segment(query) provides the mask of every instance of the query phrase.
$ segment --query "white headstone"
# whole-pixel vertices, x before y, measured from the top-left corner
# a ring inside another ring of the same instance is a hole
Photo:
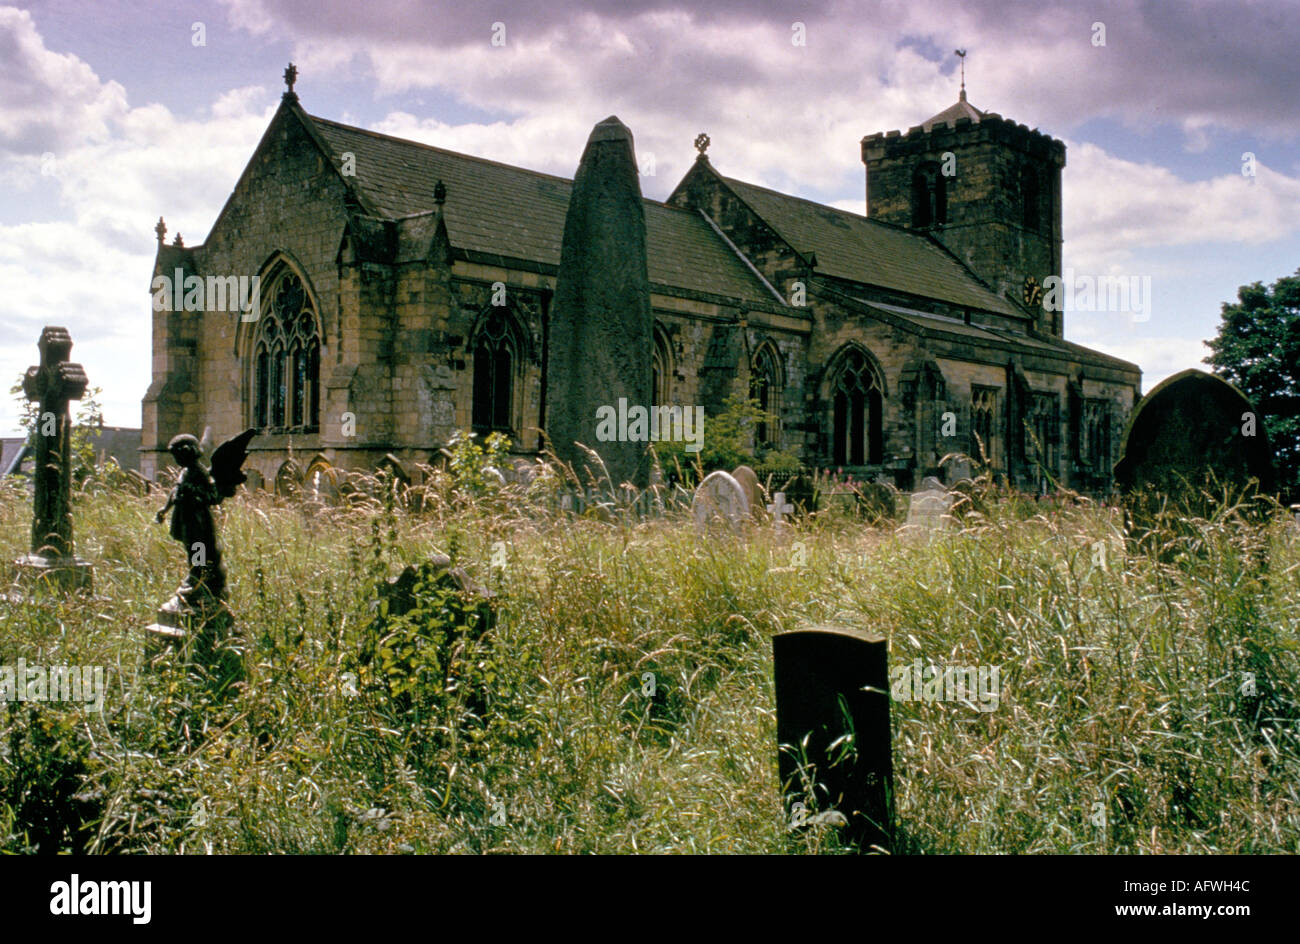
[[[767,511],[773,515],[775,524],[775,529],[779,534],[786,530],[784,515],[794,512],[794,506],[786,501],[785,492],[776,492],[773,504],[767,506]]]
[[[724,522],[734,531],[738,531],[742,520],[749,514],[749,504],[743,489],[733,476],[724,471],[716,471],[707,475],[696,489],[691,507],[692,515],[697,528],[704,528],[719,520]]]
[[[911,494],[905,529],[920,533],[927,533],[946,529],[953,520],[948,516],[956,497],[945,490],[938,480],[931,477],[924,480],[923,485],[929,486]]]

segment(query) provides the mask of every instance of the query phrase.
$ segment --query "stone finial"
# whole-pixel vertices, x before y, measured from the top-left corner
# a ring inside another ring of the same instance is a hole
[[[161,215],[155,227],[155,231],[159,246],[164,245],[165,236],[168,231],[163,218]]]
[[[706,152],[711,142],[711,140],[708,134],[702,132],[695,137],[694,146],[699,153],[697,160],[707,160]]]
[[[435,185],[433,193],[434,200],[436,205],[441,206],[446,202],[447,188],[443,181],[440,178]]]
[[[291,61],[287,66],[283,74],[283,78],[286,85],[286,90],[282,97],[289,100],[298,100],[294,90],[294,86],[298,73],[295,65]]]
[[[184,248],[183,240],[182,236],[179,231],[175,234],[173,242],[173,246],[180,248]]]

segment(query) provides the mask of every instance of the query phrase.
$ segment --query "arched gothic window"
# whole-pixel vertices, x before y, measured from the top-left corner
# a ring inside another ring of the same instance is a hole
[[[671,405],[673,363],[669,344],[663,332],[656,327],[653,335],[654,345],[652,355],[652,381],[653,405]]]
[[[778,446],[783,386],[781,365],[779,355],[772,343],[764,343],[757,351],[751,364],[750,397],[758,402],[759,408],[773,416],[772,420],[758,425],[755,431],[756,444]]]
[[[288,273],[275,286],[269,311],[261,314],[253,347],[252,409],[252,425],[264,429],[283,432],[315,432],[319,427],[319,405],[320,341],[315,311],[301,280],[296,274]]]
[[[841,360],[832,385],[833,461],[838,466],[857,466],[882,463],[883,459],[883,437],[882,420],[883,382],[862,351],[851,348]]]
[[[947,223],[946,187],[946,178],[941,174],[939,165],[934,162],[926,162],[917,167],[913,175],[913,195],[912,218],[913,227],[918,228]]]
[[[511,327],[508,311],[505,307],[494,307],[479,332],[474,345],[474,379],[472,413],[473,431],[485,434],[493,432],[511,433],[513,429],[513,401],[515,368],[519,351]]]

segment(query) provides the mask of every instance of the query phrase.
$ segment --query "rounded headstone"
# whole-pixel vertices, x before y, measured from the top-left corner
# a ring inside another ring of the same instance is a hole
[[[726,523],[733,531],[738,530],[742,519],[749,515],[749,504],[743,488],[732,475],[724,471],[716,471],[707,475],[695,491],[691,508],[692,516],[698,528],[704,528],[719,521]]]
[[[752,468],[746,465],[739,465],[731,474],[744,491],[748,502],[751,514],[757,518],[761,515],[766,504],[763,490],[757,475]]]

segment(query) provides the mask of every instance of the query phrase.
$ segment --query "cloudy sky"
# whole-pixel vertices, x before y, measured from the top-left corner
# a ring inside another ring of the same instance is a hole
[[[733,0],[690,6],[667,0],[401,2],[397,1],[213,0],[165,4],[108,0],[0,6],[0,374],[5,392],[35,356],[42,324],[68,325],[92,383],[102,387],[107,423],[136,427],[150,375],[150,279],[159,215],[191,245],[202,242],[278,104],[286,62],[298,64],[301,103],[313,114],[569,177],[592,125],[612,112],[632,128],[643,163],[654,154],[654,174],[641,181],[647,196],[663,199],[691,163],[696,133],[710,133],[712,163],[725,174],[863,213],[865,179],[857,145],[863,134],[913,126],[957,99],[957,46],[966,50],[970,102],[1045,131],[1067,142],[1064,194],[1065,266],[1080,274],[1151,276],[1154,302],[1147,321],[1116,313],[1067,314],[1067,337],[1139,363],[1146,389],[1176,370],[1199,365],[1223,303],[1244,283],[1273,280],[1300,267],[1300,16],[1292,2],[1065,2]],[[0,434],[10,434],[19,411],[7,396],[0,404]],[[1255,155],[1255,177],[1241,173],[1246,152]]]

